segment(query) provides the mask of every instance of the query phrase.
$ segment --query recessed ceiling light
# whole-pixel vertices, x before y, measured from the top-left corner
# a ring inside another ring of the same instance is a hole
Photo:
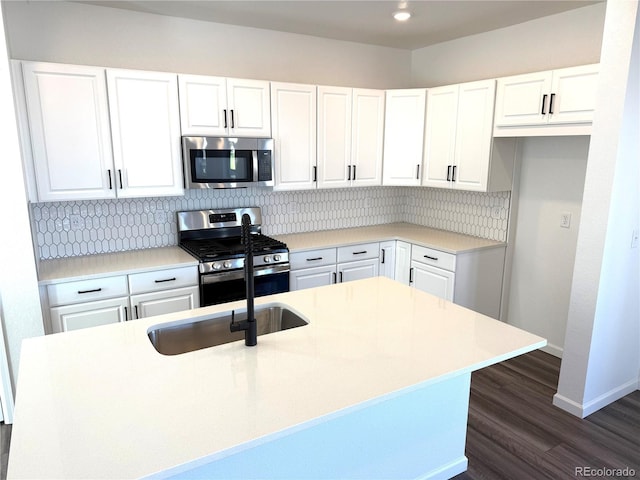
[[[406,21],[411,17],[411,13],[405,10],[401,10],[396,12],[393,14],[394,19],[398,21]]]

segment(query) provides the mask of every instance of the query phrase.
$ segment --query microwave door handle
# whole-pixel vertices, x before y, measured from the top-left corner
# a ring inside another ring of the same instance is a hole
[[[254,150],[250,151],[252,152],[252,172],[253,170],[252,178],[249,180],[252,182],[257,182],[258,180],[258,171],[259,173],[258,164],[258,151],[254,149]]]

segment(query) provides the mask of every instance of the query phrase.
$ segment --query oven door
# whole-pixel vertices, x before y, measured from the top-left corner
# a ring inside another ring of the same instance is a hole
[[[244,269],[225,272],[219,272],[200,275],[200,292],[201,306],[206,306],[246,299],[246,286],[244,278]],[[254,267],[254,285],[256,297],[289,291],[289,264]]]

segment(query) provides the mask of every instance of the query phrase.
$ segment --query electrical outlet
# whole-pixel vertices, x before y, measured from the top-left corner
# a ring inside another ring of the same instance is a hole
[[[498,206],[494,206],[491,210],[491,215],[493,219],[500,219],[501,217],[502,212],[502,208]]]
[[[297,214],[299,210],[298,204],[295,202],[291,202],[286,206],[288,207],[287,209],[289,214]]]
[[[364,200],[364,208],[370,208],[371,206],[371,199],[368,197],[367,196]]]
[[[154,214],[154,217],[155,223],[161,224],[167,222],[167,216],[165,211],[161,210],[156,210]]]
[[[631,247],[632,249],[637,248],[638,248],[640,232],[640,230],[636,229],[634,229],[632,233]]]
[[[571,220],[571,213],[569,212],[562,212],[560,216],[560,227],[565,228],[570,228]]]
[[[71,230],[78,230],[83,228],[84,226],[84,221],[82,216],[78,214],[73,214],[69,216],[69,218],[70,226]]]

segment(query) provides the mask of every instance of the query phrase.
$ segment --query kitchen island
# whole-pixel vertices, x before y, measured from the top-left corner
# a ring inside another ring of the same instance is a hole
[[[23,344],[8,474],[10,478],[447,478],[467,469],[464,454],[470,376],[473,371],[546,345],[546,340],[467,309],[383,277],[258,298],[255,305],[283,304],[306,318],[308,325],[258,337],[258,346],[249,348],[241,341],[172,356],[160,355],[150,343],[147,332],[157,326],[205,319],[225,311],[244,308],[243,301],[26,340]]]

